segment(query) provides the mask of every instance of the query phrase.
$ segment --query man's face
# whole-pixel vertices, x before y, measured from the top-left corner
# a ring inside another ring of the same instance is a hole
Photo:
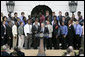
[[[65,17],[63,17],[62,20],[65,20]]]
[[[32,22],[29,20],[28,23],[29,24]]]
[[[62,22],[62,25],[64,25],[64,22]]]
[[[47,25],[50,24],[49,20],[48,22],[47,20]]]
[[[52,16],[55,16],[55,13],[52,13]]]
[[[24,25],[22,21],[21,26],[23,26]]]
[[[80,13],[77,13],[78,16],[80,16]]]
[[[44,24],[41,24],[41,27],[44,27]]]
[[[76,20],[76,24],[79,24],[78,20],[77,22]]]
[[[11,14],[7,15],[10,17],[11,17]]]
[[[54,17],[54,20],[56,20],[56,17]]]
[[[35,25],[39,24],[37,23],[39,22],[35,21]]]
[[[46,12],[46,15],[49,15],[49,12]]]
[[[4,20],[5,21],[8,19],[5,17]]]
[[[9,26],[10,25],[13,23],[9,22]]]
[[[19,14],[15,14],[15,17],[19,16],[17,15]]]
[[[22,14],[23,17],[25,14]]]
[[[62,12],[59,12],[59,15],[62,15]]]

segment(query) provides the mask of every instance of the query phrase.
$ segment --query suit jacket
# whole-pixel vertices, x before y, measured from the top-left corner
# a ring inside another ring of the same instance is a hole
[[[70,17],[68,15],[65,20],[66,22],[65,26],[66,24],[68,27],[68,22],[70,19]]]
[[[18,35],[24,35],[24,27],[23,26],[19,26],[18,29]]]
[[[45,33],[49,34],[49,31],[47,27],[44,27],[44,32],[42,33],[47,34]],[[40,33],[41,31],[42,27],[41,29],[40,27]]]
[[[50,22],[52,21],[52,19],[51,15],[48,16],[45,16],[45,20],[47,20],[47,17],[48,17]]]
[[[60,33],[60,26],[56,24],[54,24],[53,27],[53,35],[56,35],[54,36],[58,35],[59,37]]]
[[[4,37],[4,34],[5,28],[2,23],[1,28],[1,37]]]
[[[6,31],[7,31],[7,35],[8,37],[12,37],[13,36],[12,33],[12,26],[11,28],[8,24]]]
[[[47,27],[44,27],[44,31],[43,32],[41,27],[40,32],[41,33],[45,34],[44,35],[44,38],[49,38],[49,34],[48,36],[49,32],[49,31]]]
[[[71,37],[74,38],[75,34],[74,26],[72,25],[70,26],[68,26],[68,32],[67,37]]]
[[[38,30],[34,24],[32,28],[32,33],[35,34],[41,32],[40,31],[40,26],[38,24]],[[37,33],[35,33],[35,32],[36,32]]]
[[[18,17],[13,17],[13,19],[16,23],[18,18]]]

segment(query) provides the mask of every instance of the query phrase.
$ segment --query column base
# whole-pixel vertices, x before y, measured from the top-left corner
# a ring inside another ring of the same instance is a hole
[[[39,53],[38,52],[37,56],[46,56],[46,54],[44,52],[43,54]]]

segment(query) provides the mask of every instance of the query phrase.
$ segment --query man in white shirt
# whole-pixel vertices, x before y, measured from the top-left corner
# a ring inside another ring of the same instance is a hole
[[[24,27],[24,32],[26,37],[25,40],[25,49],[30,49],[31,48],[32,40],[32,27],[30,19],[29,18],[28,22]]]
[[[17,43],[17,23],[16,21],[12,28],[13,40],[13,48],[16,47]]]

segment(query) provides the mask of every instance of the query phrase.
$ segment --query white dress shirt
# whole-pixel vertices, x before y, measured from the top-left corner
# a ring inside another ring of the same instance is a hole
[[[26,24],[24,27],[24,31],[26,37],[27,35],[27,33],[32,34],[32,25],[31,24]]]
[[[13,25],[12,30],[12,31],[14,38],[17,34],[17,26],[15,25]]]

